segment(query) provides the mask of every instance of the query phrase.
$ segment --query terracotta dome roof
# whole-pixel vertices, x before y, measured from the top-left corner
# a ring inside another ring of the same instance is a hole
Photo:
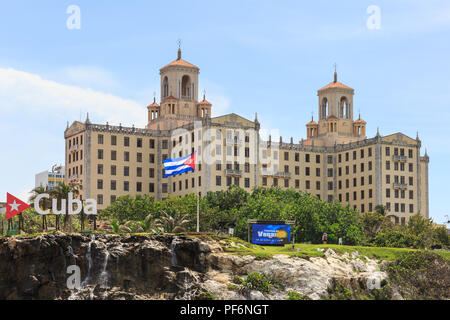
[[[203,101],[202,101],[197,104],[202,105],[213,105],[211,103],[204,98]]]
[[[312,120],[306,124],[308,125],[306,126],[318,125],[318,123],[313,120]]]
[[[338,119],[336,116],[332,115],[329,116],[325,119],[328,120],[333,120]]]
[[[360,118],[355,121],[353,122],[355,123],[359,123],[366,124],[367,122],[363,120]]]
[[[182,59],[177,59],[160,69],[162,70],[171,66],[179,66],[192,68],[196,69],[200,69],[198,67]]]
[[[156,100],[155,97],[153,103],[146,107],[148,108],[155,107],[159,107],[159,104],[155,102],[157,101]]]
[[[321,91],[332,88],[338,88],[350,90],[354,90],[354,89],[343,84],[337,81],[336,82],[332,82],[324,87],[318,90],[319,91]]]

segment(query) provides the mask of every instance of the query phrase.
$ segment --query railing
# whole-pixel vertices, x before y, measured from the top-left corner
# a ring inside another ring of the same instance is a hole
[[[407,161],[407,157],[405,156],[397,155],[393,155],[393,160],[396,161],[400,161],[405,162]]]
[[[289,172],[275,172],[265,169],[267,170],[262,169],[261,174],[263,176],[271,176],[283,178],[291,178],[291,173]]]
[[[225,169],[225,175],[241,176],[242,175],[242,171],[241,170],[229,169]]]
[[[69,152],[71,152],[75,151],[79,149],[79,145],[75,144],[76,145],[72,145],[69,149]]]
[[[408,187],[408,185],[403,183],[394,183],[393,185],[394,189],[407,189]]]
[[[239,139],[234,139],[226,138],[226,145],[242,145],[243,143],[243,141]]]

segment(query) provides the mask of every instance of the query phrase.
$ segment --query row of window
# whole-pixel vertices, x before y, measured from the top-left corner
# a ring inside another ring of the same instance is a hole
[[[240,177],[234,177],[228,176],[224,179],[226,179],[226,186],[230,186],[233,184],[239,186],[240,186],[240,181],[241,181]],[[222,176],[216,176],[216,186],[222,186]],[[244,188],[250,188],[250,178],[244,178]]]
[[[405,171],[406,166],[405,166],[406,164],[402,162],[394,162],[394,170],[397,171]],[[414,169],[413,163],[409,163],[408,166],[408,171],[413,173]],[[386,170],[391,170],[391,163],[390,161],[386,161]]]
[[[78,151],[80,152],[77,151],[73,153],[69,153],[68,158],[68,163],[75,162],[79,160],[83,160],[83,150]]]
[[[124,138],[123,136],[123,146],[126,147],[130,147],[130,137],[125,136]],[[104,135],[102,134],[98,134],[97,139],[97,141],[99,145],[103,145],[104,143]],[[111,135],[110,138],[111,138],[110,143],[113,146],[117,146],[117,140],[118,140],[116,135]],[[143,146],[143,138],[137,138],[136,141],[136,147],[138,148],[142,148]],[[148,141],[148,145],[150,149],[154,149],[155,147],[155,139],[149,139]],[[168,140],[164,139],[166,140],[162,140],[162,149],[168,149]]]
[[[97,179],[97,190],[104,190],[105,186],[104,185],[104,179]],[[110,180],[110,191],[116,191],[118,187],[116,180]],[[124,181],[122,187],[123,191],[130,191],[130,181]],[[143,192],[143,186],[142,182],[136,182],[136,192]],[[148,192],[153,193],[155,192],[155,183],[149,183],[149,187]],[[168,193],[167,187],[167,183],[162,183],[162,193]],[[182,187],[183,185],[181,179],[178,183],[178,191],[182,191]],[[187,178],[185,181],[185,188],[188,189],[189,187],[189,181]],[[195,186],[195,178],[191,178],[192,188],[196,187]],[[172,192],[176,192],[176,182],[173,183],[173,188]],[[198,187],[201,187],[201,177],[198,177]],[[247,187],[250,187],[249,182]]]
[[[406,184],[406,177],[404,176],[399,176],[395,175],[394,178],[394,183],[399,184]],[[414,184],[414,177],[409,177],[408,180],[408,184],[409,186],[413,186]],[[391,177],[390,175],[386,175],[386,184],[390,184],[391,182]]]
[[[399,213],[399,212],[404,213],[406,213],[406,204],[404,203],[394,203],[394,212]],[[410,214],[414,214],[414,204],[409,204],[409,212]],[[386,206],[387,211],[391,211],[391,203],[387,201]]]
[[[68,140],[69,144],[69,148],[71,148],[73,144],[74,145],[83,145],[83,136],[81,135],[82,136],[73,137],[73,138]]]
[[[394,191],[394,198],[399,199],[399,198],[404,199],[406,198],[406,190],[402,190],[396,189]],[[414,193],[413,189],[408,191],[409,195],[409,199],[412,200],[414,199]],[[386,198],[390,198],[391,196],[391,189],[387,188],[386,191]]]
[[[405,156],[405,150],[406,149],[402,148],[395,147],[394,150],[394,155],[397,156]],[[387,147],[386,146],[385,151],[386,156],[390,156],[391,154],[391,147]],[[413,158],[413,149],[408,149],[408,158]]]
[[[82,175],[83,173],[83,166],[81,165],[79,166],[77,166],[71,169],[70,167],[68,170],[68,175],[69,179],[72,175]]]

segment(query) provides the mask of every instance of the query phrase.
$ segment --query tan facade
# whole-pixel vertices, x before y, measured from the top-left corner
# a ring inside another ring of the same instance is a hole
[[[145,129],[93,124],[88,119],[83,123],[76,121],[65,131],[66,147],[66,182],[82,182],[83,188],[82,198],[97,198],[99,210],[104,209],[121,195],[149,194],[160,200],[172,196],[183,196],[190,193],[205,194],[210,191],[224,190],[230,185],[235,184],[249,191],[256,186],[277,186],[283,189],[304,190],[327,201],[339,201],[362,212],[373,211],[378,204],[387,206],[389,215],[398,223],[406,223],[411,215],[419,212],[428,218],[428,155],[420,156],[421,143],[418,137],[414,140],[400,133],[382,137],[379,133],[373,138],[367,139],[365,132],[366,122],[359,118],[353,121],[353,98],[354,90],[338,82],[336,73],[333,82],[318,91],[319,101],[319,122],[312,121],[306,125],[308,138],[298,143],[271,140],[262,141],[259,134],[260,126],[257,117],[252,121],[234,114],[211,118],[211,104],[204,98],[198,102],[198,68],[183,60],[179,51],[178,59],[161,69],[161,106],[154,101],[148,108],[149,123]],[[193,150],[197,152],[196,171],[164,179],[162,160],[189,155]]]

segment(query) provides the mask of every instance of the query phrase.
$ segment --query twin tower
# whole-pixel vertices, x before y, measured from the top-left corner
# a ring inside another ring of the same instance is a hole
[[[177,59],[160,69],[161,82],[160,87],[161,106],[157,103],[155,98],[153,103],[147,107],[148,111],[148,122],[147,129],[154,130],[170,130],[184,125],[196,120],[200,120],[211,117],[212,104],[207,101],[205,97],[200,101],[198,95],[199,90],[198,84],[200,68],[182,59],[182,52],[179,48]],[[319,123],[312,120],[307,125],[307,139],[303,143],[307,145],[326,146],[337,144],[344,144],[364,139],[366,135],[366,122],[359,117],[355,122],[353,118],[353,103],[354,89],[347,86],[337,81],[337,73],[335,72],[333,82],[318,90],[319,101],[318,105]]]

